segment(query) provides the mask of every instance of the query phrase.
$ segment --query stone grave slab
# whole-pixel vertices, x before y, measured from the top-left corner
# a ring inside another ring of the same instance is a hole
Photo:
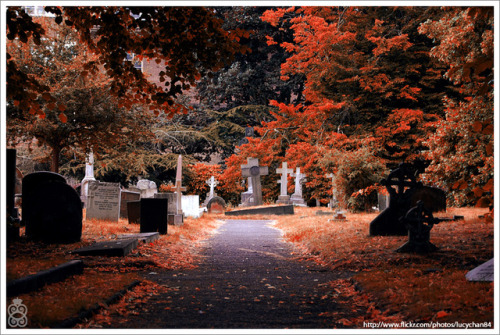
[[[138,192],[129,191],[125,190],[121,190],[120,211],[120,217],[123,218],[128,218],[128,210],[127,203],[133,201],[139,201],[141,196],[142,195]]]
[[[82,256],[101,256],[122,257],[128,255],[133,249],[137,247],[138,243],[138,239],[134,238],[129,239],[123,239],[112,241],[98,242],[92,245],[85,247],[72,251],[72,253],[81,255]]]
[[[277,215],[293,215],[294,213],[293,205],[286,205],[282,206],[276,206],[264,207],[252,208],[242,209],[225,212],[225,215],[233,216],[248,215],[262,214]]]
[[[494,258],[493,258],[488,261],[484,263],[470,271],[466,274],[466,279],[469,281],[494,281]]]
[[[159,233],[157,232],[152,232],[148,233],[128,234],[122,234],[117,236],[117,239],[121,240],[124,239],[136,239],[141,242],[145,243],[149,243],[159,239]]]
[[[92,219],[118,221],[120,213],[120,207],[121,191],[119,183],[109,183],[96,181],[94,182],[89,182],[86,217],[87,220]]]

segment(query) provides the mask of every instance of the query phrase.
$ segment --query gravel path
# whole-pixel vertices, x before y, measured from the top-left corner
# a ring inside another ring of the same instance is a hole
[[[312,262],[294,260],[292,245],[283,241],[279,230],[272,227],[272,221],[258,220],[227,220],[215,235],[206,241],[202,261],[195,270],[173,271],[146,275],[149,279],[171,288],[170,292],[153,297],[148,304],[141,309],[137,315],[130,316],[125,320],[117,320],[109,327],[118,328],[157,328],[161,329],[178,328],[194,329],[205,328],[332,328],[332,320],[319,315],[323,312],[335,311],[339,307],[330,297],[325,299],[331,293],[327,283],[342,275],[324,269]]]

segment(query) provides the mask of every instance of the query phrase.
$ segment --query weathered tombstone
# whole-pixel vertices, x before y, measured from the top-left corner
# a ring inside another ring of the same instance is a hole
[[[141,198],[152,198],[155,196],[153,195],[157,193],[157,187],[156,183],[150,180],[144,179],[140,179],[137,183],[136,187],[140,190],[141,196]]]
[[[141,209],[140,200],[138,201],[131,201],[127,202],[127,212],[128,220],[129,224],[140,224],[141,211],[139,210]]]
[[[166,199],[168,200],[167,217],[168,224],[172,225],[176,225],[175,219],[177,214],[177,198],[175,193],[157,193],[156,195],[155,193],[155,198],[161,198]],[[182,222],[178,223],[177,224],[177,225],[182,224]]]
[[[250,203],[254,200],[252,198],[253,196],[253,190],[252,181],[252,177],[248,177],[247,180],[248,190],[242,193],[241,194],[241,202],[240,206],[249,206],[253,205]]]
[[[336,208],[338,205],[338,201],[336,196],[335,185],[335,175],[332,173],[331,173],[324,175],[328,178],[332,180],[332,198],[329,203],[328,206],[330,208]]]
[[[95,181],[91,181],[89,184],[89,193],[87,199],[86,220],[92,219],[116,221],[119,220],[121,197],[120,195],[121,191],[119,183],[111,183]]]
[[[123,218],[128,218],[128,202],[137,201],[141,200],[140,199],[141,194],[138,192],[134,192],[125,190],[121,190],[120,211],[120,217]]]
[[[388,178],[381,181],[381,184],[385,186],[389,194],[389,206],[376,217],[370,224],[370,236],[383,235],[406,235],[408,232],[406,227],[399,219],[405,216],[410,209],[415,206],[420,201],[424,201],[424,207],[432,212],[443,210],[443,204],[445,207],[445,195],[443,191],[432,187],[425,186],[415,180],[419,173],[419,168],[418,161],[414,163],[402,163],[394,170],[389,174]]]
[[[494,281],[494,258],[493,258],[482,264],[470,271],[466,274],[466,279],[469,281],[490,281],[490,282]]]
[[[242,170],[242,177],[251,177],[252,192],[252,197],[245,203],[242,205],[251,206],[258,206],[263,204],[262,194],[262,190],[260,177],[268,174],[268,167],[260,167],[259,164],[258,159],[252,158],[247,158],[247,164],[241,166]]]
[[[82,206],[80,198],[78,194],[71,186],[67,185],[64,177],[56,173],[48,172],[43,171],[29,174],[23,179],[22,192],[23,199],[22,206],[22,220],[26,227],[26,236],[31,239],[38,240],[49,243],[71,243],[80,241],[82,230]]]
[[[16,173],[16,149],[7,149],[7,157],[6,155],[7,162],[6,171],[7,175],[6,177],[7,181],[6,185],[7,207],[7,239],[10,243],[10,241],[14,241],[18,239],[20,234],[20,222],[18,210],[15,206],[15,193],[17,180]]]
[[[287,166],[287,162],[282,162],[282,167],[277,169],[276,172],[281,174],[281,177],[279,181],[278,179],[278,183],[280,183],[280,194],[277,201],[275,202],[278,204],[290,204],[290,197],[287,193],[288,174],[292,174],[293,173],[293,169],[288,169]]]
[[[98,256],[119,257],[123,257],[130,253],[133,249],[137,247],[138,243],[138,238],[130,238],[128,239],[121,239],[113,241],[98,242],[86,247],[80,248],[76,250],[72,251],[72,253],[81,255],[82,256]]]
[[[207,205],[207,209],[208,213],[220,214],[225,212],[226,204],[223,198],[216,196],[212,198],[211,198]]]
[[[186,188],[182,186],[182,155],[178,155],[178,160],[176,174],[176,182],[175,186],[176,202],[176,213],[174,217],[174,224],[177,225],[182,225],[184,220],[183,221],[184,217],[182,209],[182,191],[186,191]]]
[[[167,234],[168,226],[167,220],[167,216],[168,200],[160,198],[144,198],[140,200],[141,206],[140,233],[154,232],[158,232],[161,234]]]
[[[199,204],[199,195],[182,195],[181,201],[182,207],[182,211],[185,217],[199,218],[201,214],[201,212]]]
[[[290,198],[291,203],[296,206],[301,206],[306,207],[306,204],[303,198],[302,191],[302,183],[306,180],[305,175],[300,172],[300,167],[296,167],[296,173],[293,173],[292,176],[295,177],[295,190],[294,192]]]
[[[213,197],[217,196],[215,192],[215,186],[219,185],[218,184],[218,182],[213,175],[212,177],[205,182],[210,186],[210,190],[206,197],[205,201],[203,202],[202,207],[206,207],[208,203]]]
[[[86,203],[88,195],[88,186],[89,182],[93,181],[97,181],[96,180],[94,176],[94,161],[93,152],[90,152],[86,160],[85,175],[84,179],[81,182],[81,199],[84,203],[86,206]]]

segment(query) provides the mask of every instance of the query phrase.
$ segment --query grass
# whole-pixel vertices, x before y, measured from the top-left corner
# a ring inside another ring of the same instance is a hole
[[[205,214],[201,219],[186,218],[183,226],[168,226],[168,234],[160,236],[159,240],[146,244],[142,243],[128,255],[124,257],[76,256],[69,252],[95,242],[113,239],[120,234],[139,232],[139,225],[129,224],[127,220],[121,219],[117,222],[101,220],[84,220],[81,242],[70,244],[46,244],[28,241],[24,238],[7,246],[7,281],[23,277],[77,258],[84,261],[85,269],[83,274],[70,277],[62,282],[48,285],[37,291],[18,296],[28,308],[28,328],[44,328],[51,327],[67,318],[75,316],[80,312],[102,302],[140,278],[142,273],[160,270],[191,268],[195,266],[198,259],[197,251],[202,241],[212,234],[221,223],[217,215]],[[160,288],[151,283],[140,285],[134,289],[135,295],[143,297]],[[9,297],[7,305],[12,303]]]
[[[468,282],[464,276],[468,271],[493,257],[493,221],[477,218],[481,214],[485,214],[486,209],[466,208],[452,208],[446,213],[438,213],[434,216],[464,215],[465,221],[443,222],[434,226],[431,232],[431,242],[441,249],[427,255],[396,253],[396,249],[407,241],[407,236],[369,236],[369,224],[378,213],[362,214],[347,214],[348,221],[336,221],[328,222],[328,217],[314,215],[314,208],[296,208],[296,214],[292,217],[277,217],[276,227],[283,231],[285,239],[298,245],[305,253],[313,256],[317,261],[333,269],[351,274],[351,280],[332,281],[331,285],[345,296],[355,296],[358,305],[363,305],[368,312],[355,318],[348,319],[345,315],[330,315],[337,320],[338,326],[363,327],[364,322],[389,321],[436,322],[490,322],[493,326],[493,282]]]

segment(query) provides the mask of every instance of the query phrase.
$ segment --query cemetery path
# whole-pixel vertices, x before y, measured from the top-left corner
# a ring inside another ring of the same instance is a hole
[[[293,255],[293,245],[282,240],[280,231],[272,227],[272,221],[262,220],[228,220],[220,227],[218,232],[207,241],[202,253],[203,257],[197,268],[189,270],[175,271],[146,275],[147,279],[154,281],[169,288],[168,292],[153,297],[126,319],[115,318],[109,326],[113,328],[157,328],[161,329],[178,328],[196,329],[201,328],[333,328],[333,319],[320,315],[325,312],[334,312],[340,307],[336,302],[332,302],[332,290],[327,283],[338,278],[343,274],[328,271],[312,261],[296,260]]]

